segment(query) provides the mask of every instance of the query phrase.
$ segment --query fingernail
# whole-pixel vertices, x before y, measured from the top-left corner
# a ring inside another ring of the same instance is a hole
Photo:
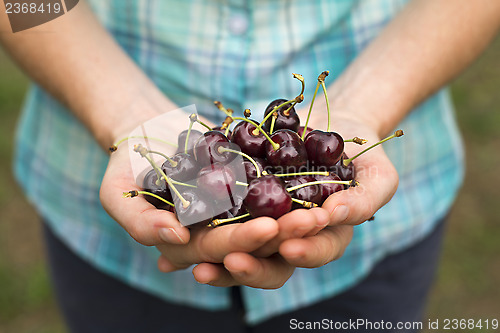
[[[159,234],[160,238],[166,242],[174,244],[185,244],[185,242],[176,231],[174,228],[160,228],[159,230]]]
[[[344,205],[340,205],[335,208],[333,212],[331,213],[330,218],[331,223],[335,224],[339,224],[343,222],[347,219],[349,212],[349,208]]]

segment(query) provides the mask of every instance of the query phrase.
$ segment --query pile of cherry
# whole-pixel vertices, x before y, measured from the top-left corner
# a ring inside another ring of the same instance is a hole
[[[141,145],[135,145],[134,150],[149,161],[152,167],[146,174],[140,189],[124,193],[127,198],[142,195],[158,209],[166,209],[174,212],[181,223],[186,226],[196,225],[215,226],[243,221],[262,216],[268,216],[276,219],[294,209],[320,206],[332,194],[356,185],[355,177],[356,171],[352,160],[373,147],[392,138],[402,136],[403,132],[399,130],[389,137],[373,145],[350,159],[344,152],[344,142],[363,144],[367,141],[356,137],[345,141],[338,133],[330,131],[330,109],[324,81],[329,72],[320,73],[305,126],[300,126],[300,121],[294,106],[303,101],[304,81],[301,75],[293,74],[302,84],[302,92],[293,100],[278,99],[273,101],[266,108],[263,121],[259,123],[251,119],[250,109],[245,110],[244,117],[233,116],[232,109],[227,109],[219,102],[214,103],[227,116],[221,127],[210,128],[194,114],[190,115],[190,127],[179,134],[177,151],[172,157],[151,151]],[[328,112],[328,127],[326,131],[313,130],[307,126],[316,94],[321,85],[325,95]],[[208,128],[205,133],[192,129],[195,121]],[[163,155],[164,161],[160,166],[153,161],[152,154]],[[231,132],[230,126],[233,121],[239,121]],[[117,150],[115,145],[110,150]]]

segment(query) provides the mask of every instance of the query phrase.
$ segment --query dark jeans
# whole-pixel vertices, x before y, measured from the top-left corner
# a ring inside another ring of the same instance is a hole
[[[417,332],[412,329],[396,329],[397,322],[408,323],[421,321],[428,292],[435,274],[443,235],[444,223],[441,222],[427,238],[403,252],[387,257],[374,268],[370,275],[354,287],[341,294],[311,306],[270,319],[256,326],[246,326],[242,319],[244,311],[238,287],[232,288],[233,306],[225,311],[205,311],[181,305],[170,303],[133,288],[101,272],[82,260],[70,250],[45,225],[44,230],[51,272],[58,301],[64,317],[71,332],[95,333],[104,332],[201,332],[205,333],[244,332],[278,332],[297,331],[301,328],[314,328],[313,322],[318,322],[315,329],[343,332]],[[382,329],[381,321],[392,323],[393,329]],[[365,320],[364,324],[357,327],[352,324],[358,319]],[[344,325],[342,330],[335,323]]]

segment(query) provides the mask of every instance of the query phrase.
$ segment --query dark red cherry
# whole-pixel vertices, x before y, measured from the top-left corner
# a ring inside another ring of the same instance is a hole
[[[334,166],[341,158],[344,148],[344,142],[342,137],[338,133],[332,132],[326,132],[318,130],[313,130],[305,137],[305,146],[309,160],[313,166],[326,167]]]
[[[227,219],[232,218],[243,215],[247,213],[247,211],[243,204],[243,198],[239,196],[234,196],[233,199],[234,203],[233,207],[226,211],[216,216],[215,219]],[[240,223],[245,222],[251,218],[242,218],[244,219],[239,219],[234,222],[236,223]]]
[[[332,194],[336,192],[340,191],[344,189],[344,187],[342,184],[328,183],[324,183],[319,185],[318,185],[320,189],[320,201],[315,203],[320,205],[323,204],[326,199]],[[317,181],[340,181],[341,179],[339,176],[334,173],[331,172],[328,176],[322,175],[315,175],[313,178]]]
[[[225,135],[226,131],[226,129],[222,129],[222,127],[221,126],[217,126],[212,128],[213,131],[217,131],[220,132]],[[231,140],[232,132],[233,131],[229,130],[227,136],[228,139]]]
[[[227,152],[219,152],[217,148],[221,147],[231,148],[232,146],[227,137],[223,134],[217,131],[208,131],[203,134],[198,140],[194,146],[194,155],[196,160],[201,167],[207,166],[211,164],[218,163],[226,164],[227,163],[234,159],[235,154]]]
[[[276,219],[287,213],[291,210],[292,204],[291,196],[286,190],[282,181],[278,177],[271,175],[266,175],[252,181],[249,185],[247,195],[244,200],[244,205],[249,213],[254,218],[262,216],[268,216]]]
[[[258,131],[254,125],[250,123],[245,121],[240,121],[235,127],[232,134],[231,141],[239,146],[242,152],[247,154],[253,157],[265,157],[265,143],[267,140],[262,132]]]
[[[304,138],[312,131],[313,131],[313,129],[309,127],[305,128],[304,126],[300,126],[298,130],[297,129],[297,133],[301,138],[304,131],[304,129],[305,129],[305,133],[306,131]]]
[[[165,161],[162,165],[162,169],[166,175],[173,179],[177,181],[182,182],[190,181],[195,179],[200,169],[200,167],[193,156],[188,154],[182,153],[177,153],[170,159],[173,161]],[[171,166],[173,162],[174,166]]]
[[[348,160],[348,157],[344,152],[340,160],[336,163],[334,167],[329,169],[339,176],[342,180],[349,181],[354,179],[356,174],[355,169],[355,167],[352,161],[346,166],[344,164],[344,160]]]
[[[214,215],[213,207],[213,203],[208,196],[202,194],[196,191],[196,189],[189,188],[180,192],[183,198],[189,202],[189,206],[184,207],[182,203],[178,197],[174,197],[175,209],[178,219],[183,226],[193,226],[197,224],[204,226],[208,224],[212,219]]]
[[[157,184],[157,175],[156,170],[152,169],[147,172],[143,180],[142,186],[143,190],[152,193],[161,197],[168,201],[172,202],[172,199],[170,191],[165,181],[161,180],[159,184]],[[153,204],[156,208],[163,209],[168,209],[169,205],[158,199],[148,195],[143,196],[149,203]]]
[[[213,200],[229,200],[233,196],[234,188],[236,185],[236,177],[235,173],[230,166],[217,163],[201,168],[197,178],[197,187],[213,198]]]
[[[300,120],[293,106],[290,110],[288,110],[292,104],[288,104],[276,110],[278,111],[278,116],[275,122],[274,130],[284,129],[288,129],[296,132],[298,129],[300,124]],[[269,104],[266,108],[265,112],[264,117],[274,110],[274,108],[282,104],[288,100],[282,99],[276,99]],[[262,127],[269,132],[272,121],[272,116],[266,120]]]
[[[296,199],[315,203],[319,205],[322,203],[322,195],[319,185],[309,185],[290,192],[291,196]],[[299,185],[316,181],[315,176],[298,176],[291,178],[286,181],[286,189]],[[296,208],[304,208],[300,205],[294,202],[293,207]]]
[[[257,178],[257,172],[255,167],[254,164],[247,159],[243,159],[243,163],[245,170],[246,174],[247,182],[248,183]],[[264,170],[269,170],[270,168],[268,164],[265,159],[259,158],[253,158],[255,162],[259,168],[261,175]]]
[[[271,139],[280,146],[276,151],[272,145],[268,140],[265,147],[267,159],[270,164],[280,169],[284,168],[288,171],[299,172],[296,171],[307,164],[308,156],[304,143],[298,135],[297,133],[287,129],[282,129],[274,132],[271,136]]]
[[[188,141],[188,149],[187,153],[191,155],[193,154],[192,150],[195,144],[202,135],[200,131],[192,129],[189,136]],[[183,130],[178,136],[178,147],[176,153],[184,153],[185,151],[185,144],[187,136],[188,130]]]

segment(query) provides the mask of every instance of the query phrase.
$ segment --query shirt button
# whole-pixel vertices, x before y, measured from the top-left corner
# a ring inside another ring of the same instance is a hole
[[[248,20],[245,16],[239,15],[234,15],[229,19],[228,24],[228,28],[231,33],[235,35],[241,35],[247,32],[249,24]]]

